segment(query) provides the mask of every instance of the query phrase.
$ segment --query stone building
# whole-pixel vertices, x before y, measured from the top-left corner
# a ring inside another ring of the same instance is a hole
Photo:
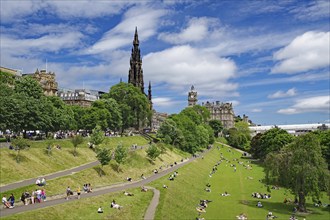
[[[206,103],[202,103],[202,106],[204,106],[209,110],[211,115],[210,119],[213,120],[220,120],[226,129],[234,127],[235,119],[234,109],[233,108],[232,103],[223,103],[219,101],[213,102],[211,103],[207,101]]]
[[[234,127],[235,119],[234,109],[233,108],[232,103],[221,103],[218,101],[211,103],[207,101],[206,103],[202,103],[202,106],[205,106],[210,112],[210,120],[220,120],[225,128],[229,128]],[[188,107],[191,107],[197,104],[198,99],[197,98],[197,92],[194,87],[195,86],[191,86],[191,90],[188,93]]]
[[[56,76],[54,72],[48,72],[47,74],[46,70],[40,70],[39,72],[38,68],[35,73],[29,74],[23,74],[23,78],[25,76],[30,76],[36,80],[37,81],[38,81],[42,88],[46,96],[56,96],[57,94],[58,88],[58,84],[56,81]]]
[[[71,105],[77,105],[83,107],[89,107],[92,105],[92,101],[93,102],[100,99],[101,94],[105,93],[104,92],[93,90],[81,89],[78,89],[74,90],[60,90],[58,93],[58,95],[66,104]]]

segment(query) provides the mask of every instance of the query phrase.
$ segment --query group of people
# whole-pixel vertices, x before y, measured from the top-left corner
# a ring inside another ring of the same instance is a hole
[[[43,177],[40,181],[40,179],[39,177],[36,181],[36,185],[39,186],[45,186],[46,184],[46,179]]]
[[[46,201],[46,191],[43,187],[42,189],[37,189],[30,194],[28,191],[22,193],[20,200],[21,200],[24,205],[34,204],[37,203],[41,203],[42,201]]]
[[[256,192],[254,192],[250,195],[254,198],[263,199],[270,199],[271,198],[271,194],[268,194],[264,193],[264,194]]]

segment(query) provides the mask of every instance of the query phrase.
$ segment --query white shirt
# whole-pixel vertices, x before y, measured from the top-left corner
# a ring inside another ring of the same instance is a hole
[[[2,198],[2,203],[6,203],[7,202],[7,198],[5,197]]]

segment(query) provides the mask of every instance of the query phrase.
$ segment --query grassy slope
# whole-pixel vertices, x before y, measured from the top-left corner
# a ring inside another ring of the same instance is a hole
[[[26,220],[35,219],[45,219],[49,220],[68,219],[110,219],[114,220],[133,219],[142,219],[148,206],[153,194],[151,190],[145,193],[141,193],[139,188],[128,191],[135,194],[133,197],[124,196],[122,192],[107,194],[100,196],[92,198],[87,198],[64,204],[33,211],[18,214],[2,218],[3,219],[28,219]],[[122,210],[114,209],[110,209],[110,204],[113,199],[119,204],[123,206]],[[104,213],[100,214],[96,213],[99,206],[102,206]]]
[[[130,152],[129,156],[124,164],[120,165],[118,173],[117,169],[117,165],[115,161],[111,161],[111,164],[103,167],[103,170],[106,175],[99,177],[98,170],[99,166],[81,171],[72,175],[59,178],[52,180],[47,181],[47,185],[45,189],[48,196],[53,195],[64,194],[67,186],[69,186],[75,191],[79,185],[81,189],[84,183],[91,183],[93,188],[105,186],[126,181],[126,177],[130,177],[134,180],[139,179],[142,173],[146,176],[153,175],[153,170],[165,164],[170,164],[180,160],[188,156],[187,154],[179,151],[175,149],[174,151],[167,150],[167,152],[154,162],[150,162],[146,157],[145,149],[142,150],[138,150],[134,152]],[[12,192],[16,198],[19,198],[23,191],[30,191],[37,189],[35,185],[28,186],[5,192],[3,192],[9,196]]]
[[[247,170],[235,162],[238,172],[234,172],[233,168],[228,164],[224,162],[218,167],[218,171],[211,177],[207,176],[220,157],[220,151],[227,159],[239,158],[240,154],[236,152],[228,152],[226,146],[219,151],[215,148],[203,159],[201,159],[180,169],[179,174],[175,181],[170,181],[165,178],[156,181],[152,185],[158,188],[161,192],[160,204],[157,210],[156,219],[192,219],[197,217],[197,212],[195,208],[200,199],[205,199],[212,200],[207,209],[207,212],[201,215],[207,219],[233,219],[241,213],[247,214],[250,219],[264,219],[268,212],[271,211],[281,219],[288,219],[294,206],[282,204],[285,197],[293,199],[293,196],[283,189],[271,191],[272,198],[268,200],[261,200],[265,208],[257,208],[256,204],[258,200],[251,197],[251,192],[267,193],[267,188],[259,180],[263,178],[263,173],[262,168],[257,165],[252,165],[254,170]],[[309,199],[308,208],[314,212],[304,217],[308,219],[329,219],[329,210],[313,207]],[[205,184],[209,182],[211,185],[212,193],[205,192]],[[232,195],[228,197],[223,197],[219,195],[226,191]],[[325,203],[329,203],[329,199],[325,197],[321,200]],[[163,184],[169,185],[168,189],[161,188]],[[248,176],[253,178],[251,181]]]
[[[77,158],[72,155],[73,146],[69,140],[58,140],[53,143],[58,144],[62,147],[62,150],[52,149],[52,156],[48,156],[45,150],[47,145],[45,141],[41,141],[31,142],[31,149],[20,151],[21,159],[21,163],[16,163],[15,159],[17,152],[9,149],[0,149],[0,175],[1,177],[0,184],[3,185],[30,178],[36,177],[43,175],[78,166],[96,160],[95,153],[87,147],[88,139],[85,139],[84,143],[78,146],[77,150],[79,154]],[[133,144],[144,145],[148,143],[148,141],[142,137],[138,136],[134,136],[132,137],[118,137],[108,138],[105,140],[103,145],[113,148],[118,145],[119,142],[122,142],[124,146],[130,147]]]

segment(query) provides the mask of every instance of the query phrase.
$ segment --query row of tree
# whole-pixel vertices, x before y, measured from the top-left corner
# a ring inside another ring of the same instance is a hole
[[[146,125],[150,122],[152,114],[150,108],[150,104],[146,96],[137,88],[130,84],[121,82],[110,89],[109,93],[104,95],[100,100],[93,102],[92,107],[88,108],[66,105],[59,97],[53,96],[45,96],[41,87],[37,81],[30,77],[22,77],[15,79],[9,74],[0,72],[0,131],[10,130],[16,132],[41,130],[46,132],[55,132],[61,130],[76,130],[80,129],[91,130],[97,125],[100,125],[103,130],[109,129],[113,131],[123,131],[128,128],[134,128],[138,129]]]

